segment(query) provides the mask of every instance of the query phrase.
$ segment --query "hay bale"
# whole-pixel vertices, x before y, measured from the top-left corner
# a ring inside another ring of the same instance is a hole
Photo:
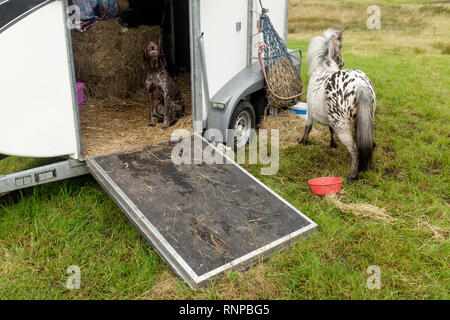
[[[157,26],[141,26],[137,28],[123,28],[117,19],[100,22],[84,33],[72,30],[72,41],[74,56],[75,71],[77,80],[86,84],[86,96],[97,99],[105,99],[112,96],[125,99],[144,87],[144,82],[147,71],[142,59],[142,51],[145,45],[151,41],[157,42],[161,36],[161,28]]]
[[[179,87],[186,106],[186,115],[174,125],[165,130],[162,127],[162,123],[157,123],[155,127],[148,127],[149,119],[149,110],[148,97],[145,89],[141,89],[126,99],[115,97],[110,97],[106,99],[97,99],[89,98],[84,106],[80,109],[80,123],[84,155],[89,158],[96,155],[105,154],[120,150],[157,144],[162,141],[169,141],[174,130],[179,129],[185,129],[192,133],[191,98],[190,73],[185,73],[174,78]]]
[[[287,57],[281,57],[272,65],[267,67],[267,80],[271,90],[267,89],[268,106],[276,108],[286,108],[297,104],[300,100],[301,96],[291,99],[281,99],[277,97],[290,97],[298,95],[303,91],[303,84],[298,74],[298,72]],[[277,95],[276,97],[273,93]]]

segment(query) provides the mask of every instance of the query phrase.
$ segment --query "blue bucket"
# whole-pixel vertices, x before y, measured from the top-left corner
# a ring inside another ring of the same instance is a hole
[[[293,106],[288,108],[288,110],[295,113],[299,115],[307,115],[307,104],[303,102],[299,102],[299,103]]]

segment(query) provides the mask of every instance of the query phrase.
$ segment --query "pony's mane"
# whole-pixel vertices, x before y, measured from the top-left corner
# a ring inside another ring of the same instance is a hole
[[[338,69],[339,68],[335,61],[329,58],[328,47],[328,42],[333,35],[335,35],[336,30],[330,28],[325,31],[323,35],[317,36],[311,40],[308,50],[307,57],[309,65],[308,71],[310,75],[320,66],[328,62],[329,67],[334,66]]]

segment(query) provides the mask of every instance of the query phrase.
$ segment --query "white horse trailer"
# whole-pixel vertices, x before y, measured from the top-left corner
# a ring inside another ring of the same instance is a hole
[[[296,240],[317,230],[316,224],[232,161],[214,168],[204,163],[196,166],[176,165],[161,159],[170,159],[171,143],[131,151],[118,150],[111,154],[93,157],[84,157],[77,100],[67,1],[57,0],[0,0],[0,160],[6,156],[14,156],[44,158],[65,157],[63,161],[21,172],[0,176],[0,195],[16,190],[91,173],[174,271],[192,287],[206,284],[219,273],[232,268],[245,268],[273,251],[288,247]],[[224,134],[214,142],[233,141],[234,137],[227,136],[227,129],[235,126],[233,114],[238,106],[244,102],[253,109],[254,118],[248,118],[244,126],[255,127],[255,118],[261,118],[264,112],[264,81],[256,51],[256,24],[258,8],[254,7],[254,0],[188,0],[188,9],[180,13],[186,15],[190,25],[184,31],[189,37],[190,67],[191,72],[192,118],[195,133],[192,139],[203,148],[210,146],[221,156],[226,157],[208,141],[207,129],[215,128]],[[264,0],[273,23],[281,36],[287,38],[288,0]],[[292,61],[300,68],[301,60],[292,52]],[[165,0],[174,8],[179,0]],[[266,220],[264,225],[252,224],[259,219]]]

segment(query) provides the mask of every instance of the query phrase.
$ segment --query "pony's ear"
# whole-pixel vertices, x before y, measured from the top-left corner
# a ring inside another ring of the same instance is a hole
[[[336,33],[337,39],[341,42],[343,37],[344,29],[342,30],[338,30]]]

